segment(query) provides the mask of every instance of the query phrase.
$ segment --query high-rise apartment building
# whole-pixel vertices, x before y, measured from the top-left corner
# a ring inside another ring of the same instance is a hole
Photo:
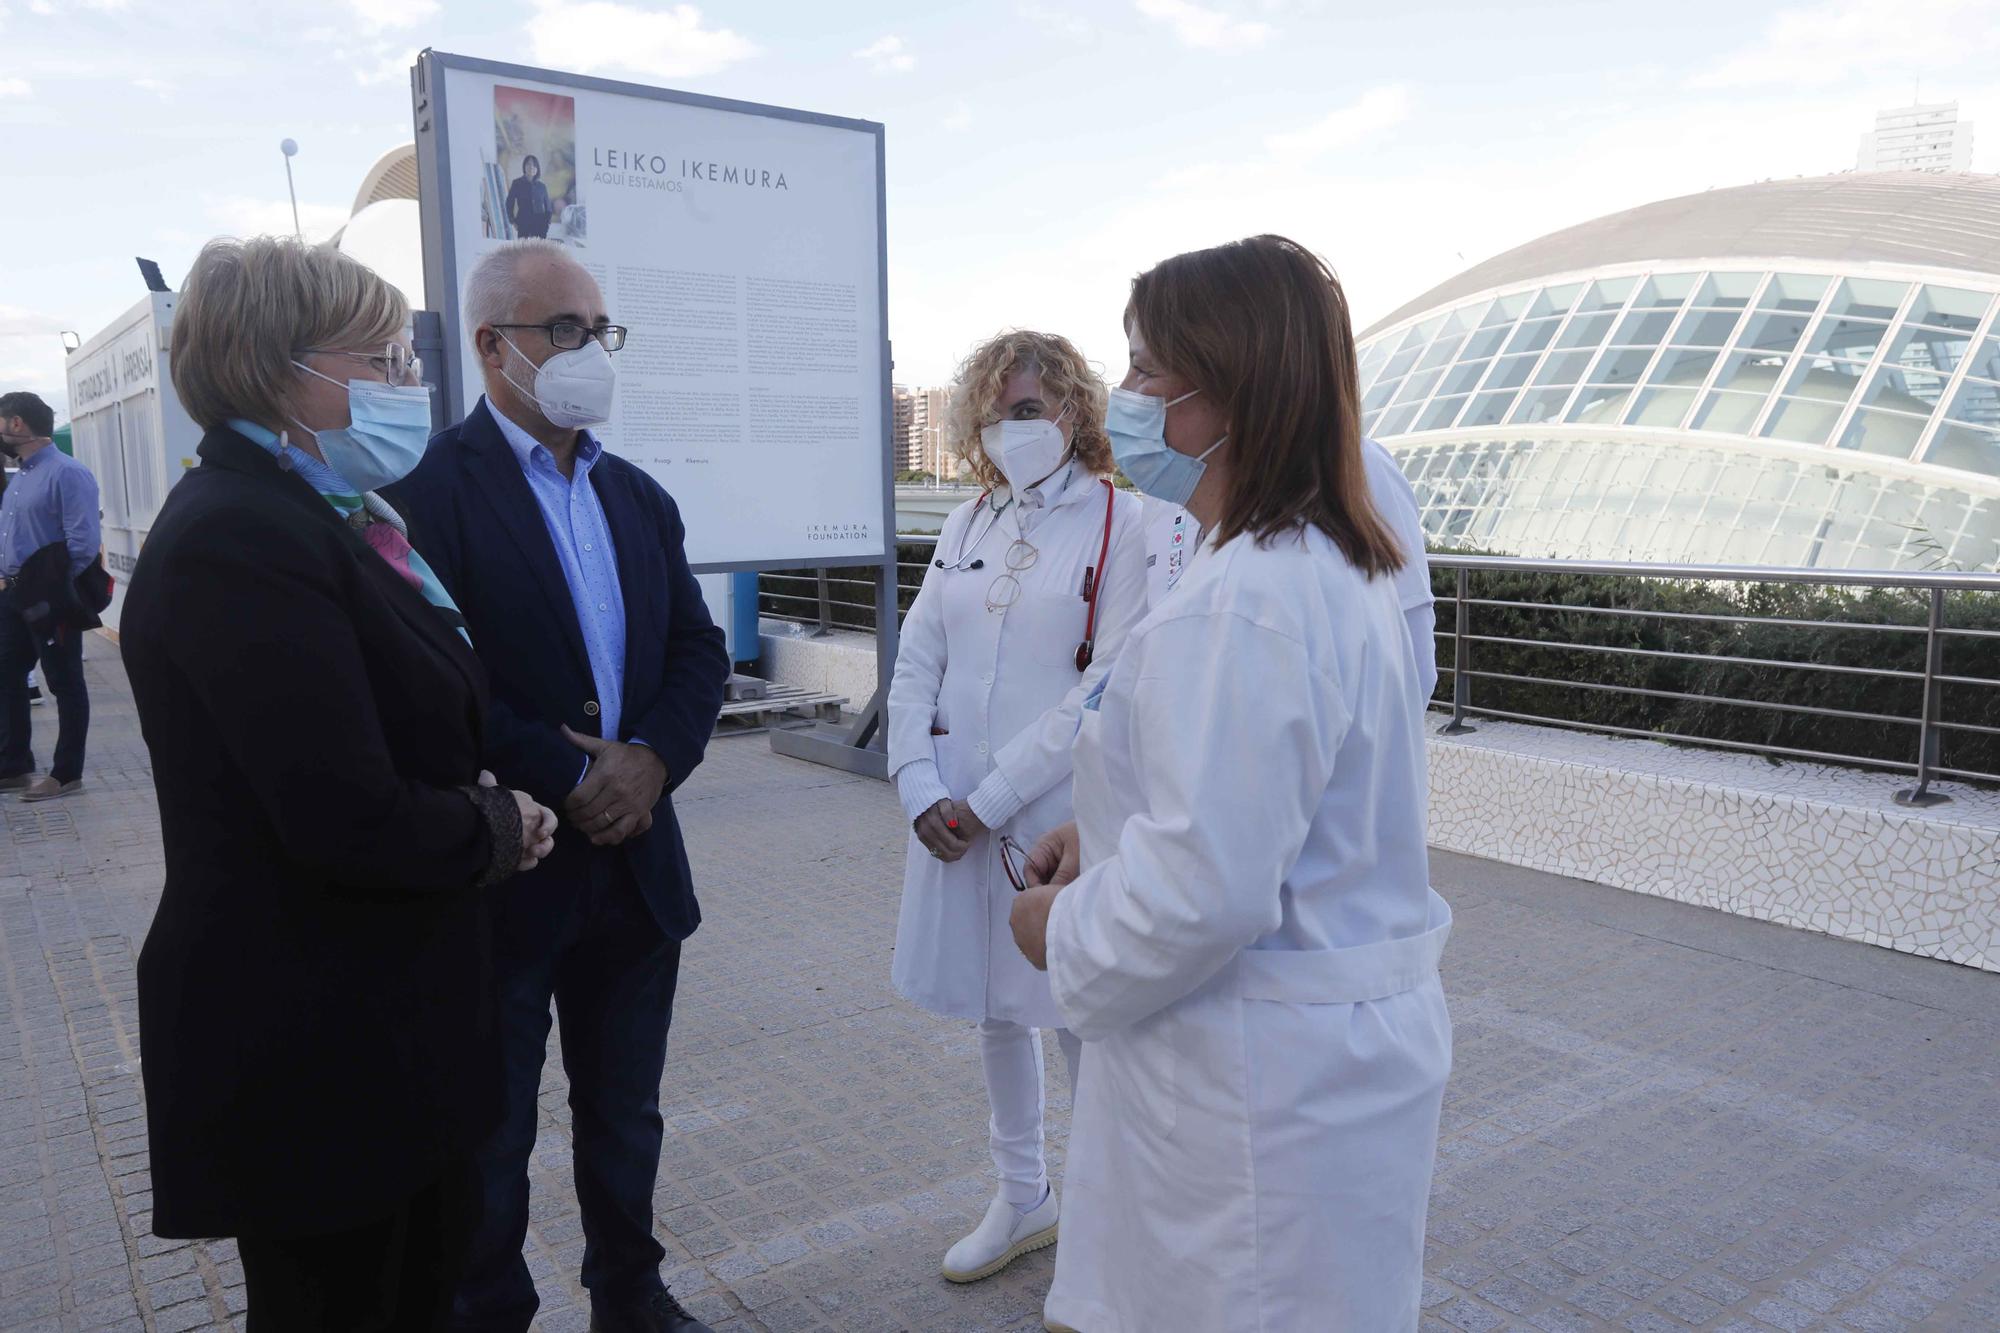
[[[956,479],[961,465],[946,443],[946,421],[949,403],[949,390],[940,386],[921,389],[914,427],[921,440],[922,469],[943,480]]]
[[[1879,111],[1874,130],[1862,137],[1857,166],[1862,171],[1964,172],[1971,170],[1973,124],[1959,120],[1957,102],[1912,105]]]
[[[902,472],[921,470],[921,442],[914,429],[915,412],[919,392],[900,384],[892,387],[892,438],[896,462],[896,470]]]
[[[946,443],[946,418],[949,402],[949,388],[895,385],[893,389],[893,435],[898,471],[927,473],[942,480],[953,480],[959,477],[963,467]]]

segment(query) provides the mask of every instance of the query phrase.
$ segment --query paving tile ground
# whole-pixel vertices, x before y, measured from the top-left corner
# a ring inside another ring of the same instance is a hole
[[[1431,1217],[1424,1329],[2000,1329],[2000,977],[1442,853],[1433,870],[1459,921],[1444,967],[1458,1034]],[[903,837],[887,787],[773,756],[760,737],[723,739],[680,799],[708,921],[688,947],[663,1095],[669,1130],[655,1202],[674,1287],[719,1330],[1036,1330],[1053,1258],[1044,1252],[975,1287],[953,1288],[935,1275],[942,1250],[977,1218],[992,1190],[973,1032],[900,1003],[887,986]],[[87,792],[52,806],[0,805],[0,1330],[199,1330],[240,1324],[243,1279],[231,1245],[152,1238],[132,966],[160,888],[161,856],[150,774],[114,649],[90,641],[94,716]],[[543,1084],[529,1252],[549,1333],[579,1333],[587,1324],[563,1078],[553,1057]],[[1051,1151],[1061,1161],[1070,1099],[1050,1044]],[[42,750],[52,742],[53,710],[36,710]]]

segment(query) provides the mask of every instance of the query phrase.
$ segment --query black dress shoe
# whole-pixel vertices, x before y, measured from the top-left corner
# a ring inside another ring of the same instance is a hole
[[[669,1291],[663,1288],[635,1301],[613,1303],[593,1301],[590,1333],[713,1333],[712,1329],[689,1313]]]

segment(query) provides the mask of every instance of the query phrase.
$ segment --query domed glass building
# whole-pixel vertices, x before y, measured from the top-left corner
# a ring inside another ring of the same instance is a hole
[[[1655,203],[1560,231],[1474,266],[1379,321],[1359,339],[1364,429],[1394,453],[1414,483],[1432,541],[1512,554],[1590,559],[1851,568],[1996,569],[2000,557],[2000,176],[1884,173],[1769,182]]]

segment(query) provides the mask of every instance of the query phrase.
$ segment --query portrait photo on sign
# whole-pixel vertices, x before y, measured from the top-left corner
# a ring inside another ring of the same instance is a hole
[[[580,195],[577,165],[575,97],[497,84],[493,90],[495,144],[493,158],[484,161],[481,208],[484,235],[490,239],[545,238],[576,246],[587,243],[585,207]]]

